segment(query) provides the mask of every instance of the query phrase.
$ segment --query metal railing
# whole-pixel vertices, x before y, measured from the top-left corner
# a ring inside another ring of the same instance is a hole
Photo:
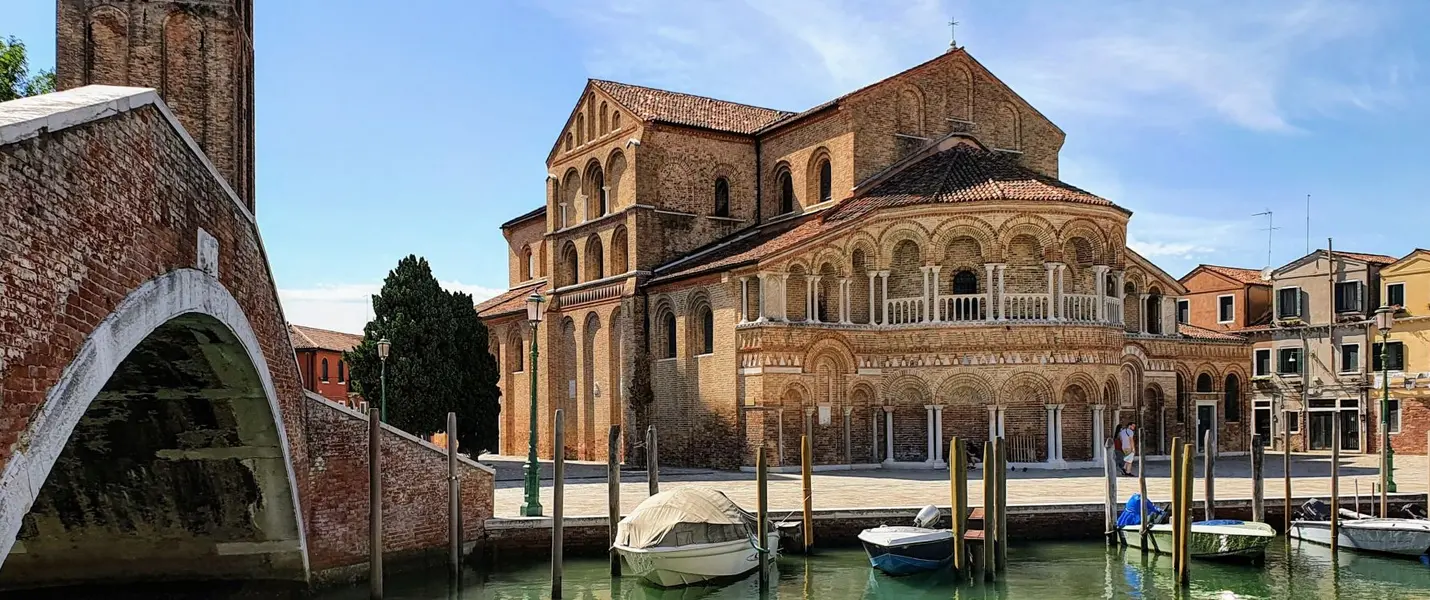
[[[1009,454],[1008,458],[1009,462],[1016,462],[1027,463],[1038,462],[1038,449],[1043,445],[1035,436],[1027,435],[1013,435],[1007,437],[1008,450]]]

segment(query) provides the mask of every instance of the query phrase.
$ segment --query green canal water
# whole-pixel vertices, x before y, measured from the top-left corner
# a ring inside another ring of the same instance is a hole
[[[1418,561],[1342,553],[1334,569],[1328,548],[1300,544],[1288,549],[1279,539],[1271,548],[1263,566],[1193,562],[1191,589],[1179,590],[1172,584],[1169,557],[1144,557],[1140,552],[1106,548],[1100,543],[1041,543],[1011,547],[1006,582],[994,584],[960,584],[945,572],[894,578],[873,571],[858,548],[824,550],[814,557],[790,556],[780,558],[768,598],[786,600],[875,599],[1003,599],[1010,600],[1149,599],[1310,599],[1385,600],[1430,598],[1430,568]],[[549,564],[540,561],[498,565],[481,581],[472,570],[460,588],[452,589],[443,571],[404,573],[388,577],[387,598],[391,600],[533,600],[549,598]],[[753,576],[719,586],[661,590],[628,578],[612,580],[605,559],[569,559],[564,576],[564,598],[587,600],[728,600],[760,597],[757,579]],[[41,596],[74,600],[116,600],[122,598],[289,598],[290,595],[210,585],[159,590],[121,590],[57,591]],[[366,586],[322,591],[314,600],[359,600],[369,598]]]

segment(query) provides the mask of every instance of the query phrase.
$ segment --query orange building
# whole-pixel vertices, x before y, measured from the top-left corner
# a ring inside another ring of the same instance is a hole
[[[289,332],[297,358],[304,389],[318,393],[330,400],[355,408],[363,400],[350,390],[347,369],[344,359],[344,353],[356,347],[364,338],[360,335],[288,324]]]

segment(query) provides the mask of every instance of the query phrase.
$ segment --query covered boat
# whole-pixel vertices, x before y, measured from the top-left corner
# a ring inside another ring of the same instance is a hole
[[[930,527],[938,522],[939,510],[932,505],[921,510],[916,517],[914,526],[882,526],[863,530],[858,537],[873,567],[889,575],[901,575],[938,569],[947,567],[952,561],[954,549],[952,531],[945,529],[934,529]]]
[[[1276,535],[1275,530],[1265,523],[1227,519],[1192,522],[1188,545],[1189,555],[1195,558],[1256,560],[1263,557],[1266,547]],[[1142,544],[1139,503],[1146,503],[1148,519],[1152,524],[1148,529],[1148,546],[1156,552],[1170,554],[1173,546],[1172,526],[1162,522],[1166,516],[1165,511],[1145,500],[1138,494],[1133,493],[1117,522],[1124,541],[1128,546],[1140,548]]]
[[[1354,518],[1361,515],[1343,509],[1337,537],[1339,548],[1370,552],[1407,556],[1421,556],[1430,552],[1430,521],[1418,519],[1388,518]],[[1301,518],[1293,521],[1289,534],[1291,538],[1329,546],[1331,541],[1329,508],[1321,500],[1313,499],[1302,506],[1299,512]]]
[[[689,585],[717,579],[742,575],[758,567],[760,550],[774,551],[779,539],[772,526],[763,548],[756,547],[757,521],[753,515],[741,509],[720,491],[696,487],[679,487],[649,497],[618,523],[615,548],[624,558],[634,573],[659,586],[668,587]]]

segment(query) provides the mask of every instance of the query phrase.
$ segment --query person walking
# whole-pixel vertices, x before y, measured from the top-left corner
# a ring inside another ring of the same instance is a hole
[[[1125,425],[1121,423],[1117,423],[1115,432],[1112,438],[1112,446],[1114,453],[1114,457],[1119,469],[1122,469],[1124,454],[1124,449],[1122,439],[1122,434],[1125,429]]]
[[[1120,437],[1123,457],[1122,470],[1124,475],[1133,476],[1132,466],[1136,457],[1136,423],[1129,423],[1121,430]]]

